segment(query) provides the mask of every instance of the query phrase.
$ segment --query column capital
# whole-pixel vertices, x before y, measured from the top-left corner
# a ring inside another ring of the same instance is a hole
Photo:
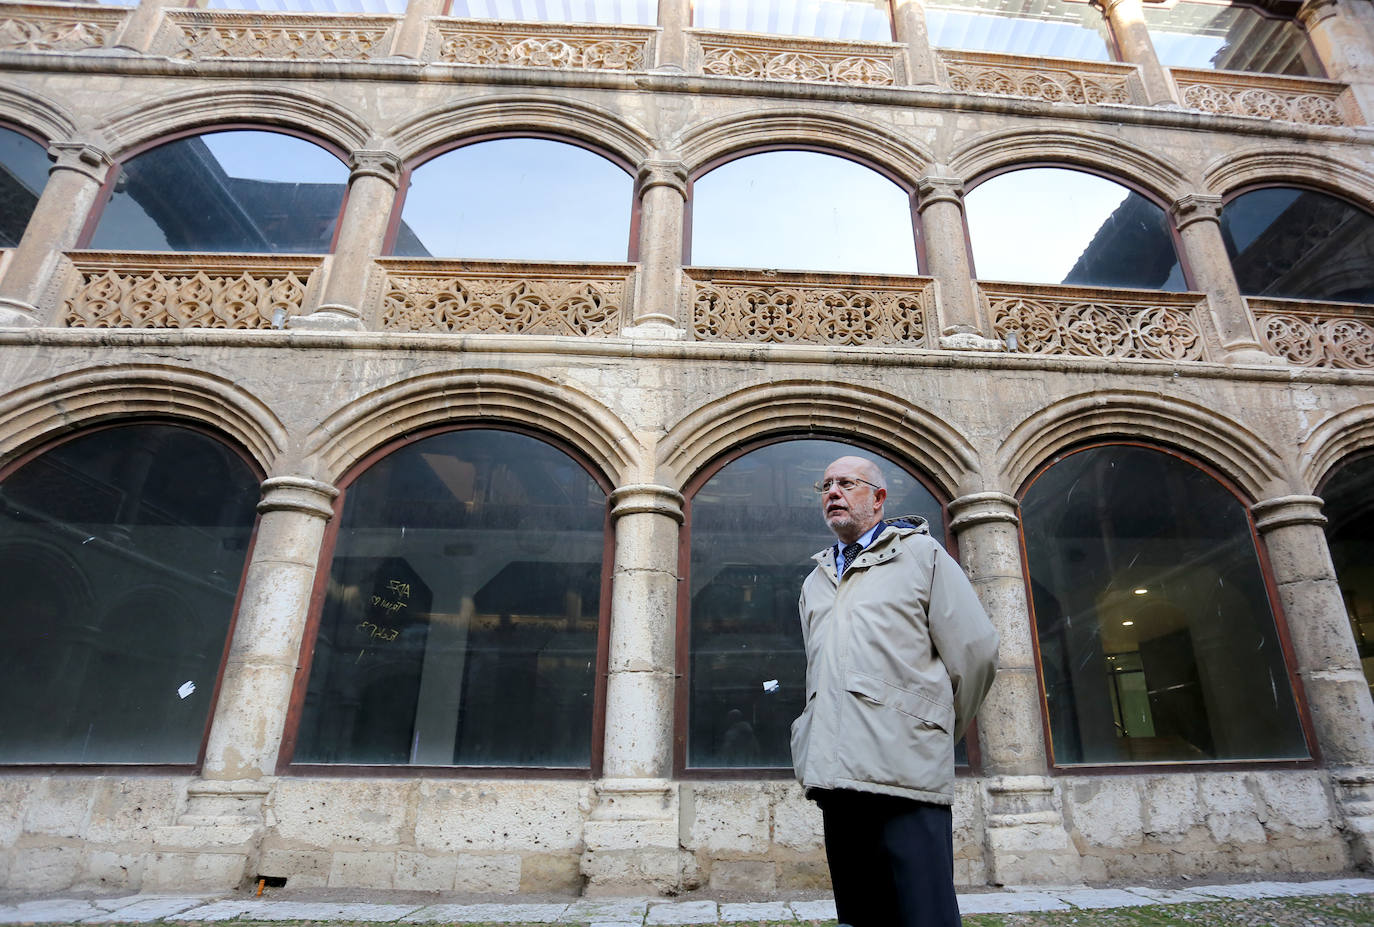
[[[109,155],[100,148],[81,142],[55,142],[48,147],[47,152],[50,159],[54,162],[49,170],[50,174],[63,170],[75,171],[89,178],[98,184],[104,182],[107,173],[113,162]]]
[[[1008,523],[1014,526],[1019,524],[1019,501],[1013,496],[1002,492],[990,491],[965,495],[951,501],[948,506],[951,517],[950,528],[957,534],[974,525],[997,522]]]
[[[256,509],[261,514],[279,511],[296,512],[313,516],[327,521],[334,515],[332,502],[339,495],[339,490],[330,484],[304,477],[283,476],[269,478],[262,483],[261,490],[262,498]]]
[[[1215,223],[1219,221],[1223,202],[1222,197],[1214,195],[1190,193],[1181,197],[1171,205],[1170,212],[1176,227],[1180,231],[1197,221],[1210,221]]]
[[[1305,0],[1297,12],[1295,17],[1305,30],[1310,31],[1328,19],[1338,16],[1339,12],[1338,0]]]
[[[1296,525],[1310,525],[1320,527],[1327,523],[1327,519],[1321,511],[1325,501],[1319,497],[1308,495],[1290,495],[1261,501],[1251,507],[1257,531],[1263,534],[1278,528]]]
[[[1133,7],[1138,10],[1143,6],[1141,0],[1094,0],[1094,5],[1099,6],[1103,11],[1104,15],[1109,17],[1115,14],[1124,7],[1129,8]]]
[[[626,515],[637,514],[653,514],[670,518],[679,524],[684,523],[684,508],[685,500],[682,494],[669,486],[654,484],[630,484],[614,489],[610,495],[611,511],[610,515],[613,522]]]
[[[641,198],[651,187],[666,186],[676,191],[685,201],[687,197],[688,170],[681,160],[649,158],[639,164],[636,181]]]
[[[402,160],[391,152],[380,150],[359,149],[349,153],[350,185],[362,177],[375,177],[387,183],[394,188],[399,187],[399,178],[402,167]]]
[[[950,202],[961,208],[964,189],[962,178],[933,174],[921,178],[917,184],[918,201],[917,206],[918,212],[924,212],[927,207],[940,202]]]

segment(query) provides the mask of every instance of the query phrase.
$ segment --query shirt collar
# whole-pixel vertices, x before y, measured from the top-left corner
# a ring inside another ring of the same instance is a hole
[[[879,520],[874,526],[858,538],[858,542],[861,546],[861,551],[871,545],[876,538],[888,526],[883,520]],[[834,546],[834,558],[837,572],[842,571],[846,565],[842,552],[845,545],[837,541]]]

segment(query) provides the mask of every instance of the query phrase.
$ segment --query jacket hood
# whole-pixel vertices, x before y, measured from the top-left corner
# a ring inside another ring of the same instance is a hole
[[[918,534],[929,535],[928,521],[921,516],[911,515],[900,515],[889,518],[883,519],[883,525],[897,529],[896,538],[912,534]],[[832,551],[835,542],[812,555],[811,559],[820,562]],[[875,538],[875,544],[884,536],[880,534],[879,538]]]

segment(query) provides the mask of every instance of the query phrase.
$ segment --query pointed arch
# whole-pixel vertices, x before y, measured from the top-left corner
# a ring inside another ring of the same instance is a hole
[[[0,86],[0,119],[25,127],[46,139],[49,143],[72,140],[77,132],[76,120],[70,113],[54,101],[30,91],[22,91],[12,88]]]
[[[770,436],[801,435],[862,438],[876,446],[886,448],[921,466],[950,498],[980,488],[978,455],[974,447],[947,422],[899,397],[877,390],[842,384],[818,384],[813,381],[791,380],[753,386],[710,402],[678,421],[660,442],[658,481],[681,490],[696,472],[731,447]]]
[[[564,385],[537,375],[498,369],[478,369],[422,375],[395,383],[362,396],[323,420],[305,439],[306,454],[320,462],[323,479],[336,483],[356,462],[387,443],[415,431],[460,421],[519,424],[554,436],[585,454],[615,485],[636,481],[640,459],[639,445],[627,426],[601,403]]]
[[[1005,439],[997,455],[997,468],[1008,486],[1020,488],[1042,462],[1074,445],[1100,438],[1146,439],[1187,451],[1224,473],[1255,501],[1290,492],[1282,458],[1267,442],[1245,427],[1199,404],[1141,391],[1114,391],[1080,394],[1057,401],[1022,421]]]
[[[1330,154],[1309,149],[1286,148],[1278,140],[1271,140],[1262,148],[1256,147],[1219,158],[1205,168],[1204,177],[1207,188],[1223,195],[1244,187],[1263,182],[1277,182],[1306,184],[1354,200],[1367,211],[1374,212],[1374,174],[1360,168],[1356,158],[1340,159]]]
[[[1346,457],[1363,450],[1374,449],[1374,402],[1367,402],[1326,418],[1311,429],[1299,442],[1299,492],[1313,493]]]

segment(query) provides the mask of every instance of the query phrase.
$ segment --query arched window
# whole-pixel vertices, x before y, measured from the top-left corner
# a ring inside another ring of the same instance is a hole
[[[965,210],[978,279],[989,280],[1182,291],[1186,288],[1172,233],[1163,209],[1144,196],[1119,183],[1085,172],[1060,168],[1037,167],[1005,172],[977,185],[965,196]]]
[[[292,762],[299,764],[361,764],[587,768],[592,765],[592,726],[598,694],[607,512],[605,488],[566,453],[534,437],[507,431],[469,428],[411,441],[382,456],[347,485],[327,567],[322,567],[323,599]]]
[[[469,144],[425,161],[410,171],[398,230],[390,253],[400,256],[532,261],[621,262],[628,257],[634,183],[625,168],[600,155],[571,144],[536,138],[507,138]]]
[[[338,157],[316,144],[286,134],[254,130],[226,130],[195,135],[163,143],[121,162],[113,174],[109,195],[88,243],[90,248],[125,250],[272,253],[326,253],[330,250],[348,179],[348,170]]]
[[[1063,455],[1038,472],[1024,492],[1021,504],[1025,549],[1043,685],[1056,765],[1306,759],[1309,755],[1281,639],[1270,603],[1276,599],[1262,572],[1254,533],[1245,504],[1210,473],[1170,452],[1134,445],[1099,445]]]
[[[1272,15],[1248,4],[1197,0],[1180,0],[1167,4],[1144,3],[1144,18],[1158,58],[1165,66],[1322,77],[1324,72],[1303,31],[1291,17]]]
[[[1333,562],[1366,678],[1374,692],[1374,454],[1366,453],[1342,463],[1320,489],[1324,501],[1323,512],[1327,518],[1326,532]]]
[[[726,462],[688,488],[690,549],[686,593],[678,598],[688,631],[687,663],[679,656],[678,766],[685,768],[791,768],[790,726],[803,709],[806,662],[797,607],[802,582],[814,566],[810,556],[835,541],[821,515],[820,500],[813,487],[831,461],[853,453],[878,461],[888,482],[887,517],[908,513],[926,518],[932,537],[945,540],[943,508],[924,483],[897,463],[833,440],[799,439],[763,446]]]
[[[1111,59],[1109,33],[1105,19],[1098,9],[1081,0],[932,0],[924,5],[931,44],[940,47],[1036,57],[1105,61]]]
[[[1222,231],[1240,290],[1244,295],[1374,303],[1374,216],[1334,196],[1292,187],[1265,187],[1247,192],[1226,203],[1221,215]]]
[[[43,146],[18,132],[0,126],[0,247],[13,247],[18,245],[48,178],[49,160]]]
[[[143,423],[99,430],[74,438],[20,464],[0,478],[0,627],[8,649],[5,672],[0,673],[0,763],[195,764],[204,738],[254,520],[261,479],[245,461],[218,440],[184,427]]]
[[[918,272],[910,194],[877,171],[842,157],[807,151],[769,151],[734,159],[694,179],[691,204],[691,263],[702,267],[737,267],[911,275]]]
[[[692,5],[694,27],[722,31],[793,35],[839,40],[887,41],[893,40],[888,0],[695,0]]]

